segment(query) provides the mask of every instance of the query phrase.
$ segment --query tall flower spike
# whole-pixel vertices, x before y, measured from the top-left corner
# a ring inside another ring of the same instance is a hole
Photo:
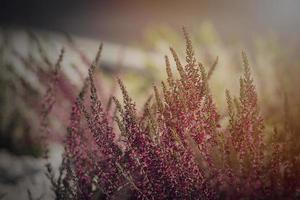
[[[61,68],[61,64],[63,60],[63,57],[65,52],[64,48],[61,48],[61,50],[57,61],[55,65],[54,71],[54,75],[57,76],[59,71]]]
[[[114,119],[117,124],[118,127],[120,131],[121,136],[126,137],[127,135],[126,129],[120,118],[117,116],[115,116]]]
[[[235,106],[236,112],[238,114],[240,114],[241,110],[241,106],[239,101],[237,97],[234,97],[233,101]]]
[[[153,97],[151,94],[147,99],[145,103],[144,102],[143,111],[142,119],[140,120],[142,120],[146,117],[147,113],[147,110],[150,109],[150,105],[152,104],[150,104]]]
[[[176,63],[176,67],[182,79],[185,80],[186,76],[186,74],[183,68],[178,56],[176,52],[173,48],[170,48],[170,50],[174,59],[175,63]]]
[[[166,70],[168,78],[167,80],[169,84],[170,87],[173,87],[174,83],[174,80],[170,64],[168,56],[165,56]]]
[[[209,70],[207,75],[207,79],[209,80],[215,70],[216,67],[218,63],[219,57],[217,56],[215,61]]]
[[[131,117],[135,118],[136,116],[135,104],[134,104],[132,100],[128,94],[128,93],[121,79],[119,77],[117,80],[119,85],[122,92],[124,105],[125,109],[125,111],[130,112],[128,113],[132,116]]]
[[[244,69],[244,79],[246,84],[251,84],[252,82],[250,69],[248,59],[246,54],[243,50],[242,55],[242,57]]]
[[[154,140],[156,140],[158,138],[156,132],[156,126],[157,126],[154,115],[152,112],[149,104],[148,100],[144,107],[144,114],[143,118],[145,118],[145,116],[147,116],[148,122],[149,131],[150,137]]]
[[[56,62],[54,70],[51,75],[51,81],[48,85],[46,93],[43,98],[42,103],[42,107],[41,118],[42,118],[41,122],[41,126],[43,130],[47,132],[47,128],[46,128],[48,124],[47,119],[48,114],[49,114],[52,109],[54,105],[56,100],[54,95],[55,91],[54,91],[56,87],[58,79],[58,72],[60,68],[63,57],[64,52],[63,47],[58,58]]]
[[[156,86],[153,86],[154,92],[155,92],[155,96],[159,111],[162,113],[163,111],[163,105],[158,91]]]
[[[245,88],[246,90],[245,85],[245,83],[243,78],[240,78],[240,102],[243,103],[245,101],[246,97],[245,92],[246,94]]]
[[[95,61],[97,64],[99,62],[103,47],[103,43],[100,43],[96,56]]]
[[[89,69],[88,70],[88,77],[85,78],[82,89],[81,90],[78,97],[80,101],[82,101],[84,96],[88,88],[90,82],[91,89],[90,87],[91,93],[91,97],[94,102],[97,98],[98,100],[96,89],[93,78],[94,77],[94,73],[96,68],[96,66],[98,66],[102,50],[103,46],[102,42],[99,46],[96,56],[93,63],[91,64]]]
[[[185,27],[181,28],[183,29],[184,36],[186,41],[186,62],[190,65],[192,66],[195,65],[196,62],[195,55],[192,45],[192,42],[188,33],[189,32],[187,32]]]
[[[161,85],[163,92],[163,94],[165,101],[167,104],[170,103],[170,99],[171,100],[169,91],[168,91],[166,86],[164,82],[162,80]]]
[[[232,125],[234,118],[233,120],[234,116],[234,111],[232,99],[230,94],[229,90],[226,90],[226,97],[228,108],[228,112],[230,119],[230,124]]]
[[[207,74],[205,69],[202,63],[199,62],[198,65],[199,70],[201,74],[202,86],[204,94],[208,94],[209,90],[208,92]]]
[[[121,105],[121,104],[117,98],[113,96],[112,99],[114,102],[116,106],[118,113],[119,111],[121,115],[122,114],[123,116],[124,112],[124,111]]]
[[[98,100],[97,92],[96,89],[94,81],[94,75],[92,67],[88,70],[89,72],[89,77],[90,85],[91,95],[91,99],[93,103],[93,104],[96,103],[97,100],[97,103],[101,103]]]
[[[88,85],[89,81],[89,80],[87,77],[84,81],[83,85],[79,93],[78,98],[79,100],[83,101],[85,95],[87,91],[89,84]]]
[[[99,64],[99,62],[101,55],[103,47],[103,43],[102,42],[99,46],[95,59],[91,66],[92,73],[94,71],[95,69]]]

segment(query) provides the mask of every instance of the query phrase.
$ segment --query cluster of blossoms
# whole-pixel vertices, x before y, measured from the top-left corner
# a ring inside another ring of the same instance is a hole
[[[217,62],[207,72],[204,66],[196,60],[190,38],[184,29],[186,44],[186,64],[182,64],[174,49],[170,48],[179,76],[175,76],[172,72],[169,57],[165,56],[167,77],[166,82],[162,82],[161,92],[154,86],[155,101],[149,98],[141,115],[137,110],[122,81],[118,79],[123,98],[123,104],[115,97],[111,98],[115,106],[113,112],[108,111],[99,99],[94,79],[95,69],[98,64],[102,46],[89,69],[89,75],[84,81],[84,85],[78,96],[73,102],[68,131],[65,141],[65,151],[59,177],[54,179],[50,166],[48,171],[57,199],[208,199],[275,199],[282,198],[291,199],[299,197],[300,177],[300,159],[289,152],[288,142],[276,140],[276,129],[268,146],[264,129],[264,124],[258,108],[257,97],[246,55],[242,53],[244,72],[240,80],[240,98],[232,98],[228,90],[226,93],[228,106],[228,116],[229,122],[226,127],[221,127],[220,118],[210,92],[208,82]],[[291,129],[285,129],[291,134],[295,133]]]

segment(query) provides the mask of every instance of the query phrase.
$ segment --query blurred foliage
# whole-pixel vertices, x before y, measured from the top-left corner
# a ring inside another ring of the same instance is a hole
[[[40,155],[40,140],[42,136],[40,128],[43,98],[46,93],[57,56],[57,46],[65,46],[67,56],[64,56],[59,80],[59,86],[56,97],[56,101],[48,123],[52,129],[52,132],[49,139],[54,142],[61,142],[64,136],[73,98],[77,95],[87,75],[87,68],[91,63],[89,54],[83,51],[76,41],[71,38],[63,36],[61,38],[39,33],[21,31],[21,33],[10,30],[2,30],[0,40],[1,47],[0,58],[0,87],[1,91],[0,96],[0,148],[6,149],[16,154],[28,154],[36,156]],[[98,67],[96,74],[96,80],[97,86],[101,100],[106,105],[109,101],[111,95],[118,96],[120,95],[115,86],[116,75],[130,83],[128,88],[142,105],[146,99],[151,85],[155,68],[150,68],[146,70],[138,71],[127,70],[117,66],[108,66],[112,69]],[[123,64],[115,62],[121,66]]]
[[[31,133],[34,128],[30,126],[30,117],[26,116],[26,108],[22,102],[20,98],[16,92],[16,88],[14,88],[11,79],[12,74],[10,74],[5,70],[10,68],[10,66],[5,66],[2,59],[3,51],[1,51],[0,72],[0,130],[0,148],[3,148],[18,155],[31,155],[36,157],[41,155],[41,148],[37,141],[33,138]],[[29,94],[34,96],[34,93]]]

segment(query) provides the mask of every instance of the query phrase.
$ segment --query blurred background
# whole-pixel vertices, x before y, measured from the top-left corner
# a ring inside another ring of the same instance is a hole
[[[216,28],[217,32],[222,35],[222,39],[227,40],[240,39],[248,41],[261,34],[268,34],[272,32],[284,39],[293,39],[299,41],[300,25],[300,13],[298,12],[300,7],[300,2],[296,0],[288,0],[284,1],[276,0],[264,0],[240,1],[236,0],[222,1],[194,0],[185,1],[175,0],[154,1],[138,0],[118,1],[114,0],[110,1],[92,0],[86,1],[80,0],[66,1],[60,1],[56,0],[44,2],[36,0],[23,1],[13,0],[1,0],[1,25],[10,27],[15,26],[20,26],[51,31],[62,31],[86,37],[115,42],[123,44],[128,44],[142,40],[146,29],[153,25],[164,24],[177,29],[183,25],[190,27],[198,26],[204,21],[209,20]]]
[[[63,150],[61,145],[68,122],[68,115],[72,102],[78,93],[87,74],[87,70],[97,51],[100,41],[104,44],[99,70],[96,75],[100,95],[105,105],[109,103],[111,95],[119,96],[119,91],[115,85],[115,76],[121,77],[139,108],[143,105],[152,92],[152,84],[158,84],[165,77],[164,55],[170,56],[169,47],[173,46],[184,60],[185,46],[181,27],[185,26],[191,37],[198,59],[208,68],[218,59],[218,64],[210,81],[210,87],[219,111],[226,118],[225,89],[230,89],[237,97],[239,89],[239,77],[242,71],[240,52],[243,50],[247,52],[257,88],[262,112],[267,123],[266,131],[271,131],[274,125],[280,127],[287,116],[285,111],[289,110],[289,118],[300,116],[300,102],[298,84],[300,72],[300,0],[253,0],[249,1],[229,0],[225,1],[191,0],[186,1],[174,0],[155,0],[151,1],[141,0],[112,1],[55,0],[49,1],[29,0],[25,1],[11,0],[0,0],[0,88],[0,199],[28,199],[28,190],[36,198],[40,197],[51,198],[49,184],[43,175],[44,171],[40,138],[41,109],[38,105],[42,103],[50,79],[51,71],[60,53],[61,47],[65,49],[62,65],[56,104],[50,116],[49,126],[53,132],[48,139],[51,143],[51,160],[56,170],[60,162],[60,155]]]

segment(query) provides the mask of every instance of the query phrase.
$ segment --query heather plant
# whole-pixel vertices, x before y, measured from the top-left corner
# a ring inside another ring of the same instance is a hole
[[[240,88],[239,97],[234,97],[226,90],[226,98],[228,107],[226,119],[228,123],[223,125],[209,86],[209,80],[216,66],[217,61],[212,67],[208,69],[196,59],[195,54],[190,37],[184,28],[184,34],[186,42],[186,57],[184,65],[175,50],[170,48],[178,74],[173,73],[168,55],[165,56],[167,79],[161,83],[161,90],[154,85],[154,98],[149,98],[141,110],[137,109],[121,79],[117,79],[123,98],[123,103],[115,97],[111,98],[115,105],[107,107],[100,101],[95,83],[95,71],[98,64],[102,46],[97,54],[88,71],[88,75],[78,96],[73,102],[67,133],[64,144],[65,150],[59,176],[56,178],[48,164],[48,173],[57,199],[213,199],[292,199],[299,198],[300,174],[299,147],[293,139],[299,130],[286,108],[286,121],[283,127],[275,128],[272,133],[265,130],[265,123],[259,110],[257,94],[246,54],[242,53],[244,72],[240,80]]]
[[[234,37],[223,38],[219,33],[218,28],[208,21],[202,23],[198,26],[193,27],[191,30],[194,47],[197,57],[201,58],[201,62],[205,65],[209,66],[213,64],[217,55],[221,58],[220,66],[214,70],[214,74],[210,79],[210,89],[215,102],[218,106],[219,113],[222,117],[226,112],[226,99],[223,91],[229,88],[232,93],[238,93],[239,89],[238,85],[233,77],[238,77],[242,72],[239,60],[241,50],[245,49],[249,49],[248,58],[252,65],[252,76],[256,84],[256,90],[259,96],[259,103],[262,104],[261,109],[267,129],[271,128],[274,122],[284,121],[281,108],[283,97],[285,92],[289,96],[296,96],[297,98],[290,99],[290,106],[300,99],[298,90],[295,86],[298,81],[299,69],[299,62],[296,48],[292,46],[287,46],[274,34],[270,34],[262,36],[255,35],[253,39],[249,39],[245,41],[238,40]],[[179,51],[185,45],[181,38],[179,33],[171,27],[166,24],[151,26],[145,33],[145,48],[164,54],[168,51],[168,46],[170,43],[176,48],[179,58],[185,58],[184,51]],[[165,78],[164,73],[157,73],[156,80],[160,80]],[[153,69],[160,70],[160,64]]]

